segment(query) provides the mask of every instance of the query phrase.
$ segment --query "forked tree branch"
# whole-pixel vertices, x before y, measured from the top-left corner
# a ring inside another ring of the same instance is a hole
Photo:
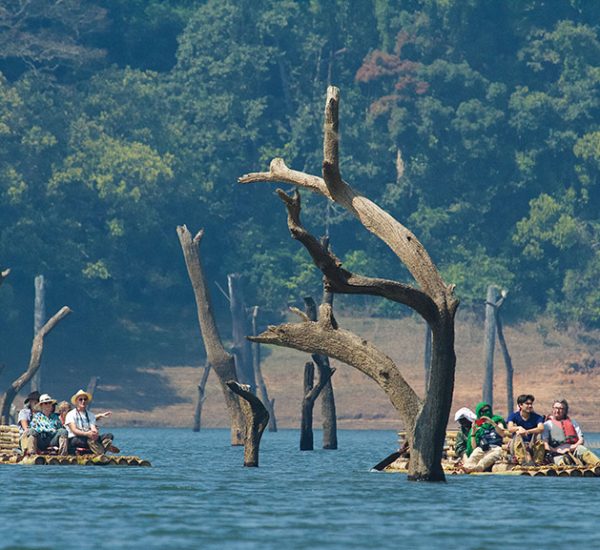
[[[352,332],[338,328],[333,317],[331,306],[323,303],[319,309],[319,322],[307,321],[299,323],[288,323],[277,326],[269,326],[267,330],[258,336],[248,338],[252,341],[297,349],[307,353],[325,355],[343,362],[359,370],[374,380],[385,391],[393,405],[398,411],[407,430],[412,430],[417,415],[420,409],[421,401],[414,391],[402,376],[393,361],[376,347]]]
[[[281,189],[277,189],[277,194],[286,206],[288,214],[288,227],[293,238],[302,243],[310,254],[315,264],[324,275],[326,289],[333,292],[343,294],[364,294],[382,297],[409,306],[419,313],[430,324],[435,322],[437,311],[436,305],[426,293],[409,285],[386,279],[366,277],[354,274],[343,268],[340,260],[326,247],[321,242],[305,229],[300,220],[301,203],[299,191],[295,190],[291,196],[287,194]]]

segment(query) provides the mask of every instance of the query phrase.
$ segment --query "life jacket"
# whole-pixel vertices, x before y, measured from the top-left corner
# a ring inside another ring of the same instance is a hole
[[[572,444],[578,441],[579,437],[572,422],[568,417],[560,422],[553,417],[550,417],[552,424],[550,436],[552,440],[551,443],[564,444],[562,443]]]

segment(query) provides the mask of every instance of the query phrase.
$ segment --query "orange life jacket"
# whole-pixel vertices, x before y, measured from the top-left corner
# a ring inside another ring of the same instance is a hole
[[[555,426],[560,428],[564,434],[564,443],[572,444],[578,441],[579,437],[572,422],[568,417],[560,422],[553,417],[549,417]]]

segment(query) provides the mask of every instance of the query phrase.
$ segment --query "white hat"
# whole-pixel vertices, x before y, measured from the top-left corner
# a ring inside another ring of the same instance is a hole
[[[42,394],[39,399],[39,404],[41,405],[46,403],[55,404],[58,402],[54,399],[48,394]]]
[[[476,414],[470,409],[466,407],[462,407],[455,413],[454,420],[458,422],[461,418],[464,418],[472,422],[476,420]]]

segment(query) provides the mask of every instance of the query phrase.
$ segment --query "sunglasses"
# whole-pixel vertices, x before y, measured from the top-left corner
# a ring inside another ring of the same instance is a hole
[[[80,398],[78,398],[79,403],[80,402],[84,402],[88,401],[88,399],[84,397]]]

